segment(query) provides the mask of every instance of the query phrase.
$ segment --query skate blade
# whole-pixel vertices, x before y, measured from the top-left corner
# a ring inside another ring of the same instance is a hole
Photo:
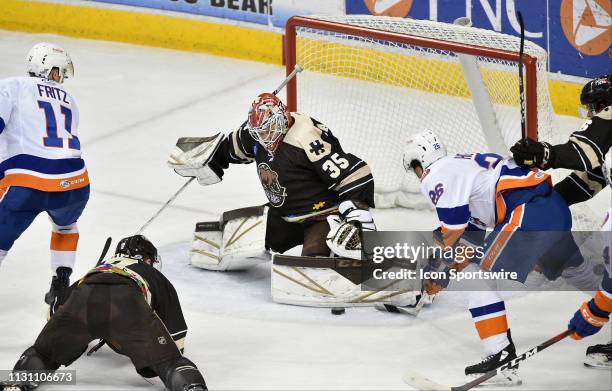
[[[584,362],[584,366],[589,368],[598,369],[612,369],[612,363],[605,354],[591,354],[586,357]]]
[[[517,386],[522,385],[522,379],[518,375],[518,370],[507,370],[484,382],[476,387],[492,387],[513,386]],[[474,374],[470,377],[477,378],[484,374]]]

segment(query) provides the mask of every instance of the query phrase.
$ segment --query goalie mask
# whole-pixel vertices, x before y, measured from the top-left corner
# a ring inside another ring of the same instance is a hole
[[[64,79],[74,77],[74,69],[72,61],[67,52],[59,46],[52,44],[43,42],[35,45],[29,52],[27,56],[27,72],[30,76],[48,79],[53,68],[58,68],[60,78],[59,82],[62,83]]]
[[[145,262],[149,260],[151,265],[155,266],[161,262],[161,259],[156,248],[147,238],[142,235],[137,235],[124,238],[119,242],[115,251],[115,255],[119,255],[140,261]]]
[[[269,152],[274,152],[278,147],[289,127],[289,114],[285,106],[279,98],[272,94],[268,93],[264,93],[259,95],[255,101],[253,102],[249,111],[247,127],[252,137],[256,140]]]
[[[423,170],[428,167],[434,162],[447,155],[447,152],[439,137],[429,130],[424,131],[416,134],[408,139],[406,148],[403,155],[403,164],[406,171],[408,171],[415,168],[415,161],[419,163]]]

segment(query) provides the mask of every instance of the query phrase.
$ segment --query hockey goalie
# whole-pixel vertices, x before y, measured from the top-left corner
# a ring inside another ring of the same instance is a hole
[[[221,134],[204,138],[180,138],[168,162],[179,175],[196,178],[202,186],[221,182],[224,170],[231,164],[256,163],[258,176],[269,202],[265,205],[225,212],[218,222],[197,223],[191,251],[191,265],[210,270],[230,270],[245,269],[270,259],[270,251],[281,254],[302,244],[301,257],[276,256],[272,266],[272,296],[275,301],[293,304],[318,306],[371,304],[376,298],[360,290],[360,280],[336,271],[338,264],[354,264],[357,269],[361,258],[361,230],[376,230],[369,208],[374,207],[374,181],[368,164],[357,156],[343,151],[338,140],[324,124],[306,115],[288,111],[282,101],[271,93],[262,93],[251,104],[246,123],[226,136]],[[370,300],[360,301],[361,296],[366,296]],[[408,305],[414,300],[411,292]]]

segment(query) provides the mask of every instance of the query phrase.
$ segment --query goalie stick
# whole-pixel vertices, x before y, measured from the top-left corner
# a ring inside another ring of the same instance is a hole
[[[437,383],[413,371],[408,371],[403,377],[404,382],[420,391],[466,391],[471,389],[494,377],[502,371],[514,366],[523,361],[533,356],[552,345],[571,335],[575,330],[569,329],[532,348],[516,358],[496,369],[494,369],[479,377],[469,382],[459,386],[449,386]]]
[[[191,177],[186,181],[163,206],[135,233],[136,236],[140,234],[174,201],[178,196],[181,193],[192,183],[195,177]],[[296,75],[304,69],[298,64],[296,64],[293,70],[283,81],[272,93],[273,95],[277,95]],[[243,127],[248,121],[244,121],[241,127]]]

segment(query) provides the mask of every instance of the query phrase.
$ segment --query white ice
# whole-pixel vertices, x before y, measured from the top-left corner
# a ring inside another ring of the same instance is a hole
[[[160,247],[164,262],[163,270],[177,288],[190,329],[185,354],[200,366],[211,390],[410,390],[400,379],[407,369],[415,370],[441,383],[456,385],[464,383],[463,366],[481,360],[480,344],[467,311],[462,309],[460,294],[444,294],[436,306],[424,310],[418,319],[378,312],[370,308],[348,309],[344,316],[332,316],[328,310],[279,305],[271,302],[269,264],[241,273],[215,273],[189,267],[187,257],[188,244],[196,221],[216,220],[223,210],[265,203],[253,166],[234,166],[226,174],[223,183],[205,188],[194,184],[144,232]],[[80,276],[94,264],[106,237],[120,238],[133,233],[185,182],[165,166],[166,157],[178,136],[197,136],[235,129],[244,120],[249,102],[260,92],[272,90],[285,75],[281,67],[198,54],[53,36],[0,31],[0,78],[24,74],[25,53],[35,42],[52,41],[66,47],[75,62],[76,78],[65,83],[81,107],[80,136],[92,183],[91,199],[78,225],[81,233],[75,276]],[[22,351],[32,344],[45,322],[44,294],[48,288],[51,272],[48,259],[49,221],[42,214],[17,242],[0,268],[0,369],[10,369]],[[610,340],[610,326],[606,326],[597,336],[578,342],[567,339],[521,365],[521,374],[525,385],[520,389],[612,389],[611,371],[588,370],[581,365],[587,345]],[[589,297],[584,294],[543,292],[517,296],[506,303],[517,349],[523,351],[562,331],[579,304]],[[47,390],[129,390],[164,389],[157,379],[152,386],[138,376],[127,359],[104,348],[92,357],[83,357],[72,366],[77,372],[78,386],[44,386]],[[436,219],[429,211],[379,210],[374,214],[381,229],[432,229]],[[611,203],[608,189],[590,204],[599,216]],[[582,122],[574,118],[561,118],[566,133],[577,128]]]

